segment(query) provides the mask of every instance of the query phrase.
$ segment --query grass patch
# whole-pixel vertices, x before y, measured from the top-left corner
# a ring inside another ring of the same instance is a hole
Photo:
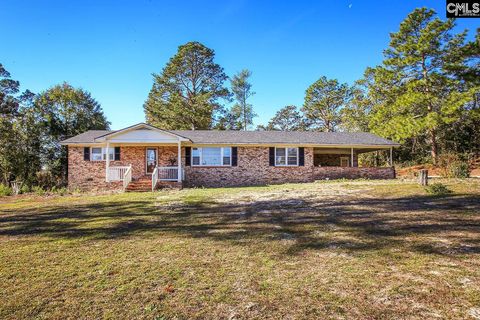
[[[441,180],[455,194],[445,197],[431,197],[420,185],[410,181],[341,181],[242,188],[194,189],[104,195],[26,195],[0,198],[0,290],[3,294],[0,306],[0,319],[55,318],[239,318],[467,318],[478,304],[480,293],[480,184],[476,179],[461,180]]]

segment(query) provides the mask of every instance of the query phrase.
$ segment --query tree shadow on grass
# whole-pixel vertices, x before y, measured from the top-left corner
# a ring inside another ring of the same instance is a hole
[[[480,200],[478,196],[458,195],[441,198],[422,196],[384,199],[380,198],[342,199],[295,198],[295,194],[290,194],[284,199],[253,201],[246,203],[226,203],[207,200],[190,203],[155,204],[154,201],[140,200],[128,202],[124,201],[39,208],[27,211],[17,210],[0,210],[0,236],[40,236],[56,239],[114,239],[146,234],[163,234],[225,241],[235,245],[248,245],[250,240],[285,241],[286,246],[285,253],[293,255],[308,250],[337,249],[351,251],[368,251],[389,248],[406,247],[410,250],[426,253],[447,255],[480,253]]]

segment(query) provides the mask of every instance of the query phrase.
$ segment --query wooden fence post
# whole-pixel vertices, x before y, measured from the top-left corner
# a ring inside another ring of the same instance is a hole
[[[424,169],[423,169],[419,171],[419,176],[418,174],[419,180],[419,184],[421,184],[423,186],[427,186],[428,184],[428,170]]]

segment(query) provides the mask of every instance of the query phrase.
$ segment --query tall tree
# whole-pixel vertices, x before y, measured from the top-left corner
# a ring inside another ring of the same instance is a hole
[[[7,184],[13,180],[20,180],[30,185],[35,182],[35,174],[41,167],[40,159],[41,147],[39,138],[41,129],[37,122],[38,118],[32,107],[32,103],[34,95],[28,90],[19,95],[20,85],[18,81],[12,80],[9,72],[0,63],[0,183]]]
[[[348,85],[339,83],[336,79],[331,80],[323,76],[309,87],[306,91],[305,101],[302,110],[306,118],[312,123],[313,129],[331,132],[336,131],[337,128],[341,121],[341,109],[349,102],[350,90]]]
[[[391,39],[389,47],[385,52],[385,59],[382,65],[374,69],[374,82],[369,91],[374,95],[380,95],[379,104],[375,105],[370,126],[373,131],[382,135],[402,141],[424,135],[428,137],[431,156],[434,164],[438,157],[438,140],[439,130],[445,125],[452,124],[462,116],[462,110],[478,90],[478,86],[467,88],[456,75],[462,70],[466,70],[465,39],[466,31],[458,34],[451,34],[455,25],[453,20],[443,21],[435,17],[435,11],[424,8],[413,10],[401,24],[399,31],[390,35]]]
[[[233,117],[239,119],[242,124],[243,130],[247,130],[248,126],[253,124],[253,118],[257,116],[254,112],[252,104],[248,103],[248,99],[256,93],[251,90],[252,86],[249,80],[251,73],[249,70],[245,69],[232,77],[231,82],[231,89],[234,95],[236,102],[232,108],[231,113]]]
[[[215,130],[242,130],[243,126],[242,122],[238,114],[233,108],[235,106],[231,106],[233,107],[229,109],[223,109],[223,110],[219,112],[219,117],[218,115],[217,120],[212,128]]]
[[[228,89],[223,85],[227,78],[221,66],[214,62],[215,52],[198,42],[189,42],[179,47],[177,53],[171,58],[160,74],[154,74],[154,84],[144,105],[147,123],[166,129],[210,129],[215,124],[216,118],[223,108],[220,103],[221,99],[229,99],[230,95]]]
[[[12,79],[10,73],[0,63],[0,163],[1,181],[6,184],[15,176],[17,160],[20,155],[18,153],[18,142],[16,130],[16,118],[18,114],[20,102],[17,95],[19,91],[19,82]]]
[[[341,111],[341,128],[346,131],[353,132],[366,132],[370,131],[369,126],[371,109],[374,102],[372,101],[373,97],[369,95],[368,88],[369,84],[372,80],[371,68],[366,70],[363,79],[357,80],[351,89],[351,98]]]
[[[45,130],[42,143],[45,151],[43,160],[45,167],[49,169],[53,174],[61,180],[65,181],[66,177],[67,155],[66,150],[59,145],[59,141],[64,139],[84,132],[88,130],[96,130],[109,129],[109,123],[106,118],[99,103],[85,90],[73,87],[66,83],[55,86],[39,94],[35,101],[35,106],[40,112]]]
[[[297,107],[293,105],[289,105],[282,108],[274,115],[267,125],[265,129],[267,130],[290,131],[299,131],[306,130],[308,126],[306,119],[303,118],[301,113],[298,111]]]

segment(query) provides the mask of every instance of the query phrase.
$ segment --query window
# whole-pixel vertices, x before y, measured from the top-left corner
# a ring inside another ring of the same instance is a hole
[[[114,148],[109,148],[108,152],[110,161],[113,161],[114,159]],[[106,148],[102,148],[102,157],[105,162],[106,159]]]
[[[298,165],[298,148],[288,148],[287,151],[287,165],[291,165],[295,166]]]
[[[340,157],[340,166],[343,167],[348,167],[350,166],[349,161],[350,163],[350,159],[347,157]]]
[[[91,161],[105,161],[107,152],[106,151],[107,148],[93,147],[91,149]],[[108,152],[110,161],[111,160],[114,160],[114,148],[109,148],[109,152]]]
[[[221,148],[223,149],[222,164],[227,166],[231,165],[231,148]]]
[[[91,151],[91,160],[94,161],[101,161],[102,159],[102,148],[92,148]]]
[[[192,148],[192,165],[200,165],[200,149],[198,148]]]
[[[275,165],[278,166],[298,166],[298,148],[275,148]]]
[[[231,147],[206,147],[204,148],[192,148],[192,166],[231,166]]]

